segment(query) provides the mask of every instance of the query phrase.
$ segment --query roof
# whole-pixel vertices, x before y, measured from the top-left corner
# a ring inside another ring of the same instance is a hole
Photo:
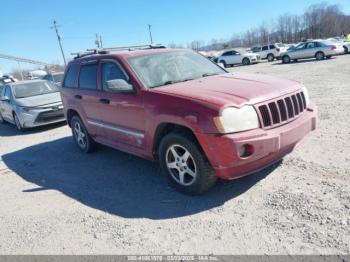
[[[190,50],[188,49],[184,49],[164,48],[155,48],[153,49],[138,49],[127,51],[129,50],[114,52],[112,51],[108,53],[96,54],[92,54],[79,57],[76,58],[72,61],[80,61],[88,59],[110,57],[112,56],[117,57],[121,57],[125,59],[132,57],[134,57],[146,55],[155,54],[168,52],[183,51]]]

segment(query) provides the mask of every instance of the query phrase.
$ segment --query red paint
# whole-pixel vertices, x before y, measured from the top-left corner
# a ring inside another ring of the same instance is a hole
[[[262,128],[234,134],[221,135],[214,124],[213,118],[218,116],[225,107],[233,106],[240,107],[246,104],[254,105],[299,91],[303,85],[297,82],[263,75],[237,74],[223,74],[151,89],[145,89],[132,70],[127,62],[128,57],[160,52],[170,52],[175,49],[156,49],[136,51],[120,54],[112,54],[92,56],[78,59],[71,62],[70,65],[84,61],[107,59],[115,59],[120,63],[130,77],[132,83],[136,90],[135,94],[125,94],[107,93],[101,90],[101,77],[98,76],[97,91],[63,88],[61,93],[66,115],[68,110],[75,110],[81,117],[89,133],[96,141],[133,154],[149,159],[155,159],[154,149],[156,129],[162,124],[167,123],[177,124],[189,128],[193,132],[218,176],[224,179],[233,179],[249,174],[275,162],[291,151],[303,139],[306,134],[315,129],[316,117],[315,108],[312,104],[296,119],[284,125],[266,130]],[[87,118],[99,120],[104,123],[114,125],[143,135],[142,139],[94,126],[88,123]],[[240,158],[238,154],[238,148],[244,144],[250,144],[254,150],[250,157]],[[108,105],[99,103],[100,98],[107,98],[112,102]],[[84,98],[80,101],[73,97],[78,94]],[[98,70],[100,74],[101,65]]]

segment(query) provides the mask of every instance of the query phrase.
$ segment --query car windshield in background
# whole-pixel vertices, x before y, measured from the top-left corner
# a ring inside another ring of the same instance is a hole
[[[19,84],[13,86],[13,92],[15,97],[18,98],[23,98],[41,95],[51,93],[59,92],[59,90],[57,86],[46,81],[42,81],[44,82],[38,82]]]
[[[147,55],[129,58],[128,61],[131,66],[146,88],[151,88],[176,83],[213,75],[226,73],[227,72],[206,58],[192,51],[175,51],[173,52],[167,52]]]
[[[53,81],[56,82],[62,82],[63,80],[64,74],[56,74],[54,75],[53,76]]]

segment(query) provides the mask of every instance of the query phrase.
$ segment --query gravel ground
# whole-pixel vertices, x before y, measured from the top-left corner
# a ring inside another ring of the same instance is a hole
[[[350,68],[350,54],[325,61],[307,61],[283,66],[278,62],[230,68],[232,72],[250,72],[274,75],[303,81],[308,88],[312,99],[318,105],[319,115],[318,129],[306,138],[303,144],[278,164],[248,177],[228,182],[220,182],[211,192],[199,197],[189,197],[181,195],[168,187],[157,164],[102,146],[95,154],[85,155],[78,152],[72,140],[69,128],[63,124],[33,130],[20,134],[10,124],[0,126],[0,254],[225,254],[350,254],[350,248]]]

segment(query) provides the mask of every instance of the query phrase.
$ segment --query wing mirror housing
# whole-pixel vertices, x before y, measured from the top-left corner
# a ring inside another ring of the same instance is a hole
[[[7,96],[2,96],[0,100],[4,102],[9,102],[10,100],[11,99]]]
[[[122,79],[115,79],[107,81],[107,86],[110,91],[118,93],[135,93],[135,91],[134,86],[127,82],[126,80]]]

